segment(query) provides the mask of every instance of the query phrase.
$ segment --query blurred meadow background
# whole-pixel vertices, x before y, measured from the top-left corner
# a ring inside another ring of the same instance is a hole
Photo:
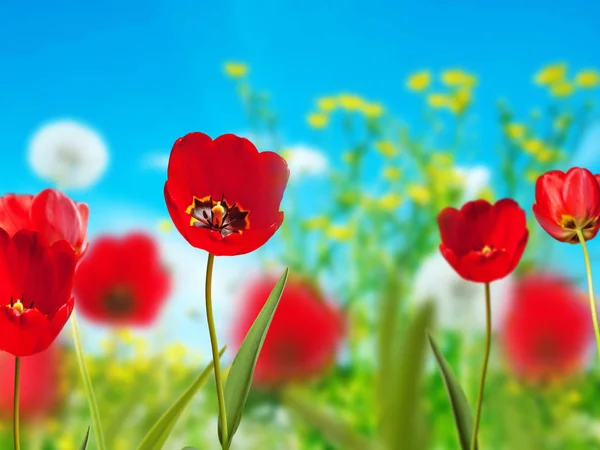
[[[255,383],[234,449],[277,449],[454,449],[458,442],[444,386],[424,339],[424,328],[432,332],[474,404],[484,343],[484,287],[461,280],[439,255],[436,217],[440,209],[474,199],[515,198],[529,215],[530,242],[517,273],[492,284],[494,339],[480,434],[480,446],[487,449],[585,449],[600,446],[600,407],[596,398],[600,377],[587,310],[581,248],[554,242],[533,220],[534,183],[543,171],[577,165],[600,171],[600,29],[597,22],[600,6],[590,2],[510,1],[340,2],[208,2],[155,0],[123,2],[10,2],[0,7],[0,193],[32,193],[54,186],[90,206],[88,265],[76,285],[76,312],[110,450],[134,449],[156,419],[187,387],[211,357],[203,299],[206,252],[192,248],[172,226],[162,197],[169,152],[176,139],[193,130],[215,137],[228,132],[250,138],[260,150],[275,150],[287,159],[292,174],[283,200],[284,225],[266,245],[248,256],[216,258],[213,284],[219,342],[230,346],[227,362],[267,294],[284,267],[290,267],[290,279],[258,366]],[[24,449],[75,450],[90,420],[68,328],[49,352],[23,360]],[[165,448],[216,449],[217,404],[212,377],[186,410]],[[3,354],[0,360],[0,448],[11,448],[12,359]],[[106,240],[141,233],[151,249],[141,257],[135,250],[107,251]],[[134,308],[114,293],[120,282],[146,286],[134,291]],[[97,275],[115,264],[128,274],[123,281]],[[589,243],[597,284],[600,280],[600,249]]]

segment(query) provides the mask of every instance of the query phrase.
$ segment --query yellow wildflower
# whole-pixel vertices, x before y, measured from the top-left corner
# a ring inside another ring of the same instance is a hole
[[[224,66],[225,73],[232,78],[241,78],[245,76],[248,72],[248,67],[246,64],[239,62],[227,62]]]
[[[593,88],[600,85],[600,74],[597,70],[590,69],[580,71],[576,76],[575,81],[578,87],[585,88]]]
[[[392,157],[396,155],[397,154],[396,149],[394,145],[391,141],[387,140],[383,140],[385,141],[378,141],[374,144],[377,151],[386,157]]]
[[[391,181],[396,181],[400,179],[401,175],[401,171],[399,168],[393,167],[387,167],[385,168],[384,168],[382,173],[384,178]]]
[[[131,330],[124,328],[120,328],[115,331],[116,335],[120,341],[127,345],[131,345],[135,341],[135,337]]]
[[[506,135],[511,139],[515,140],[519,140],[523,139],[526,133],[527,129],[525,125],[520,123],[508,123],[504,128]]]
[[[564,63],[558,63],[549,65],[543,68],[538,72],[536,74],[534,78],[535,83],[539,85],[544,85],[548,86],[556,84],[556,83],[565,81],[566,77],[567,65]]]
[[[60,437],[56,443],[57,450],[76,450],[78,446],[78,442],[77,444],[72,436],[64,435]]]
[[[428,204],[431,200],[431,194],[430,190],[426,187],[422,185],[412,184],[407,187],[407,193],[410,198],[416,203],[420,205],[424,205]]]
[[[454,113],[459,114],[463,113],[468,107],[471,103],[472,97],[471,92],[467,89],[460,89],[454,93],[452,97],[448,106]]]
[[[477,78],[471,74],[459,69],[452,69],[450,70],[445,70],[442,74],[442,82],[448,86],[456,87],[460,87],[469,89],[475,86],[477,82]]]
[[[326,233],[329,238],[340,241],[346,241],[352,238],[353,232],[351,228],[347,226],[339,225],[332,225],[327,229]]]
[[[436,93],[432,93],[427,96],[427,103],[433,108],[439,109],[442,108],[449,107],[452,102],[452,98],[445,94]]]
[[[522,145],[524,147],[523,148],[526,152],[534,155],[540,152],[544,149],[544,144],[541,140],[534,138],[524,141]]]
[[[431,73],[427,70],[423,70],[410,75],[406,83],[407,88],[412,91],[416,92],[420,92],[427,89],[431,83]]]
[[[327,126],[329,121],[329,117],[325,114],[317,113],[312,113],[307,116],[307,120],[310,126],[317,129],[326,127]]]
[[[551,85],[550,90],[551,95],[557,97],[567,97],[573,94],[575,87],[573,84],[567,81],[562,81]]]
[[[385,210],[394,210],[398,208],[402,203],[402,199],[400,195],[392,193],[389,193],[380,198],[378,202],[379,207]]]
[[[338,101],[341,107],[348,111],[355,111],[361,109],[364,102],[362,98],[356,95],[350,94],[340,94],[338,97]]]
[[[360,109],[364,115],[370,118],[377,118],[382,116],[384,111],[384,110],[383,106],[379,103],[363,103]]]
[[[172,230],[173,228],[173,224],[171,220],[169,219],[163,219],[159,221],[158,225],[159,231],[164,232],[168,232]]]
[[[336,98],[334,97],[322,97],[317,100],[317,105],[320,110],[326,113],[328,113],[332,111],[338,106],[338,102]]]
[[[486,200],[490,203],[494,203],[495,199],[495,195],[493,189],[488,186],[489,187],[485,187],[477,194],[478,198],[485,200]]]
[[[317,229],[321,229],[326,227],[328,223],[328,220],[326,216],[320,215],[321,216],[316,216],[305,220],[303,221],[303,225],[308,229],[312,230]]]

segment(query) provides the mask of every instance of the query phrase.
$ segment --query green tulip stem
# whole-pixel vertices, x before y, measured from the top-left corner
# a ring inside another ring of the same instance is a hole
[[[576,228],[576,232],[580,242],[583,252],[584,259],[586,268],[589,296],[590,306],[591,310],[595,336],[597,345],[597,350],[600,359],[600,328],[598,324],[598,320],[594,295],[592,276],[590,260],[587,248],[585,239],[581,230]]]
[[[210,337],[214,368],[215,379],[219,408],[219,416],[221,429],[222,443],[222,447],[226,448],[228,441],[227,419],[226,412],[223,385],[221,373],[219,349],[214,321],[212,303],[212,276],[214,260],[214,255],[209,253],[207,264],[205,290],[207,319]]]
[[[484,358],[482,366],[480,383],[476,408],[476,412],[471,443],[471,450],[475,450],[477,447],[477,440],[482,408],[484,393],[485,382],[489,358],[491,343],[491,306],[490,283],[485,283],[485,293],[486,315],[486,333]]]

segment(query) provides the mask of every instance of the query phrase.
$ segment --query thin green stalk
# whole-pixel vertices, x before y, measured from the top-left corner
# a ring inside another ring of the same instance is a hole
[[[489,358],[491,343],[491,305],[490,284],[485,282],[486,321],[486,331],[485,350],[478,395],[478,398],[476,408],[476,413],[471,444],[471,450],[475,450],[477,446],[477,440],[482,407],[483,402],[485,382]]]
[[[15,360],[14,383],[14,392],[13,415],[13,430],[14,446],[14,450],[20,450],[19,422],[19,401],[20,379],[20,357],[16,357]]]
[[[590,260],[587,248],[583,234],[581,230],[577,229],[576,232],[580,242],[583,252],[586,269],[589,295],[590,306],[591,310],[595,336],[597,345],[597,350],[600,359],[600,329],[598,324],[598,320],[595,300],[594,295],[592,276]]]
[[[221,372],[219,350],[213,314],[211,290],[212,292],[212,276],[214,260],[214,255],[209,253],[207,263],[205,291],[206,303],[206,311],[210,337],[213,360],[215,378],[219,408],[219,415],[221,427],[222,443],[223,448],[228,448],[228,435],[224,393]]]
[[[91,380],[89,374],[86,364],[80,340],[79,332],[74,311],[71,317],[71,322],[76,353],[79,369],[87,399],[96,440],[96,445],[98,450],[106,450],[106,448],[102,425],[101,424],[99,411]]]

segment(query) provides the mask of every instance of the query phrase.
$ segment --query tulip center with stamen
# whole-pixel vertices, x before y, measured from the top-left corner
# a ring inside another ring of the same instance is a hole
[[[23,303],[22,304],[21,299],[17,299],[15,302],[11,296],[10,303],[6,305],[6,307],[11,308],[16,311],[17,314],[20,315],[26,310],[28,309],[32,309],[34,308],[34,304],[32,303],[29,308],[25,307]]]
[[[224,237],[233,234],[240,234],[245,230],[249,228],[248,211],[244,210],[236,203],[229,205],[223,195],[220,201],[214,201],[211,195],[200,199],[195,196],[191,205],[186,209],[186,213],[190,215],[190,226],[200,227],[219,232]]]
[[[133,295],[129,288],[122,286],[117,286],[106,293],[104,297],[104,304],[107,310],[114,316],[122,316],[131,313],[135,306]]]

